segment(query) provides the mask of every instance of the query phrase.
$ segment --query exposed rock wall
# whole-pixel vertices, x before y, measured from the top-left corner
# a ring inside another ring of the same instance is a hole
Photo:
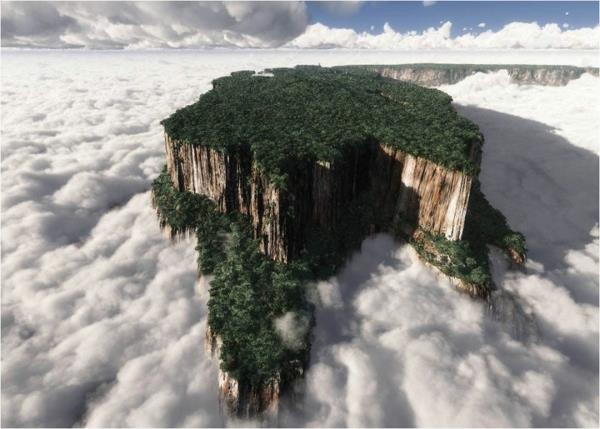
[[[444,234],[448,239],[461,239],[471,186],[471,177],[443,167],[430,161],[367,141],[351,149],[333,163],[319,162],[299,162],[288,171],[288,183],[283,191],[276,188],[254,164],[250,153],[227,155],[202,145],[179,144],[165,135],[168,170],[177,189],[202,194],[211,198],[222,212],[238,211],[249,216],[253,225],[254,235],[260,242],[261,250],[275,260],[285,262],[296,256],[303,248],[307,225],[312,224],[328,227],[335,226],[336,220],[343,216],[348,203],[354,200],[363,192],[375,192],[383,216],[392,219],[400,219],[422,229]]]
[[[579,78],[582,74],[587,73],[598,75],[598,69],[594,68],[527,66],[489,66],[481,65],[475,66],[453,67],[433,66],[429,68],[425,66],[414,66],[409,65],[388,67],[382,66],[366,67],[378,72],[385,77],[407,81],[426,86],[436,86],[454,84],[478,72],[491,72],[506,69],[512,80],[517,83],[556,86],[564,86],[571,80]]]
[[[284,218],[281,214],[282,195],[252,164],[252,160],[249,154],[241,154],[237,156],[228,156],[204,146],[196,146],[185,144],[179,144],[165,135],[165,143],[167,158],[167,167],[176,188],[180,191],[187,191],[207,196],[216,203],[219,210],[226,213],[236,211],[249,216],[253,224],[254,234],[260,241],[262,251],[278,261],[287,261],[289,252],[284,225]]]
[[[394,215],[401,219],[412,221],[413,225],[422,229],[438,233],[442,233],[449,239],[458,241],[462,236],[471,186],[472,178],[456,171],[449,170],[428,160],[410,155],[390,148],[384,148],[384,152],[388,154],[394,164],[392,168],[393,172],[390,176],[390,186],[393,186],[400,173],[400,187]]]
[[[281,381],[277,378],[272,379],[264,385],[258,387],[239,382],[228,373],[219,368],[218,377],[219,399],[221,407],[230,415],[240,418],[254,418],[259,415],[264,420],[269,420],[273,421],[277,418],[278,412],[278,407],[281,394]],[[221,339],[207,328],[205,342],[206,347],[211,356],[219,360],[222,343]]]

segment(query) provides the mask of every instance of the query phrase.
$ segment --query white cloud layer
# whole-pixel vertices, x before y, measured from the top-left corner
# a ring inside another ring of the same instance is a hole
[[[203,350],[207,291],[206,279],[196,281],[193,242],[172,246],[160,235],[146,189],[165,161],[159,120],[208,89],[211,79],[238,69],[258,69],[302,63],[338,64],[427,61],[428,53],[302,52],[148,52],[4,52],[2,70],[2,426],[218,426],[224,424],[218,410],[216,366]],[[453,95],[462,113],[479,123],[486,137],[482,181],[485,193],[527,237],[532,257],[524,271],[506,270],[504,257],[494,254],[494,279],[506,292],[496,298],[498,310],[490,318],[483,306],[459,294],[414,257],[408,247],[395,245],[387,235],[368,239],[339,277],[314,285],[319,306],[311,369],[307,373],[305,415],[282,412],[283,423],[305,426],[408,426],[412,425],[497,426],[598,426],[598,158],[590,150],[597,152],[599,79],[586,75],[563,88],[512,85],[505,72],[475,75],[456,85],[442,88]],[[464,62],[577,62],[590,61],[582,52],[462,54]],[[436,53],[435,61],[459,62],[455,53]],[[297,332],[298,323],[281,320],[282,332]]]
[[[403,33],[396,31],[386,22],[381,33],[375,34],[360,32],[347,28],[332,28],[320,23],[309,25],[304,33],[288,43],[284,46],[298,48],[324,48],[405,50],[418,49],[512,49],[516,48],[533,49],[599,49],[600,26],[573,30],[563,29],[557,24],[548,24],[541,26],[536,23],[513,22],[496,31],[490,30],[478,33],[467,33],[452,37],[452,22],[445,22],[437,28],[432,27],[422,32],[411,31]]]

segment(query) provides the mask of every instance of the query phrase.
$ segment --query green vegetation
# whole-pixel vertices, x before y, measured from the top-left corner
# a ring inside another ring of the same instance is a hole
[[[286,380],[294,379],[297,374],[301,374],[307,361],[310,347],[308,328],[300,342],[301,346],[291,348],[284,343],[275,329],[275,320],[290,311],[308,320],[312,318],[312,308],[305,299],[305,284],[310,275],[306,265],[300,262],[291,263],[287,265],[274,262],[258,251],[258,245],[247,226],[233,222],[231,240],[227,246],[225,258],[216,264],[210,290],[209,311],[209,323],[211,330],[221,337],[223,344],[220,357],[222,368],[242,383],[257,386],[276,376]]]
[[[165,166],[161,174],[153,181],[152,188],[153,204],[159,210],[161,222],[165,225],[169,225],[174,232],[181,233],[191,229],[195,229],[198,216],[206,218],[215,213],[214,203],[210,199],[191,193],[179,192],[174,188],[170,177]]]
[[[492,284],[488,256],[487,247],[479,242],[475,243],[465,240],[452,241],[447,239],[442,235],[424,231],[420,231],[411,237],[410,242],[417,251],[425,260],[438,268],[446,275],[460,279],[470,284],[480,286],[484,288],[490,288]]]
[[[451,97],[440,91],[382,77],[376,73],[361,69],[354,70],[322,68],[315,66],[300,66],[293,69],[278,69],[266,70],[274,76],[256,75],[249,71],[239,72],[213,81],[213,89],[202,95],[196,103],[179,110],[162,122],[170,137],[185,144],[204,145],[227,153],[234,154],[250,150],[258,167],[264,170],[272,181],[285,186],[286,172],[302,161],[333,161],[342,157],[348,148],[371,140],[432,160],[453,170],[459,170],[471,175],[477,175],[479,166],[469,159],[471,144],[482,141],[478,127],[467,119],[460,117],[451,105]]]
[[[275,262],[260,252],[257,240],[253,239],[249,219],[237,213],[225,214],[218,212],[214,203],[206,197],[197,194],[175,190],[166,167],[153,183],[153,201],[163,225],[169,224],[174,231],[194,230],[197,236],[198,266],[201,273],[214,275],[210,288],[209,311],[209,325],[214,333],[219,335],[223,342],[221,353],[221,367],[239,381],[257,387],[275,377],[290,380],[302,373],[310,352],[309,329],[301,340],[301,347],[290,347],[284,343],[275,328],[274,321],[290,311],[312,324],[313,306],[305,299],[305,287],[309,281],[332,276],[345,261],[347,255],[358,247],[369,231],[384,229],[372,197],[365,193],[343,211],[344,219],[334,228],[312,228],[309,232],[308,246],[299,258],[287,264]]]
[[[154,203],[161,219],[177,231],[194,230],[197,236],[198,263],[200,273],[215,275],[210,287],[209,311],[209,325],[212,331],[220,336],[223,342],[221,354],[221,367],[237,380],[254,386],[258,386],[276,376],[290,379],[303,370],[310,350],[309,328],[301,342],[301,347],[287,347],[275,330],[274,320],[290,311],[307,320],[312,320],[312,306],[305,300],[305,285],[313,276],[308,264],[300,260],[289,264],[277,263],[260,253],[257,241],[252,238],[251,228],[247,219],[237,214],[224,215],[218,212],[214,203],[204,196],[187,192],[180,192],[174,189],[170,177],[165,168],[152,185]]]
[[[511,257],[521,263],[525,261],[527,250],[525,238],[521,233],[513,231],[508,225],[506,219],[502,213],[491,205],[482,192],[479,181],[475,180],[472,185],[467,216],[465,222],[464,238],[472,242],[480,242],[494,245],[506,251]]]
[[[257,240],[253,239],[251,226],[248,219],[235,212],[227,215],[218,212],[214,203],[206,197],[192,193],[176,191],[166,170],[153,182],[153,200],[162,222],[171,226],[176,231],[195,230],[197,237],[199,272],[215,275],[210,287],[209,312],[209,326],[223,341],[221,352],[221,367],[239,381],[257,387],[276,377],[290,381],[303,372],[310,352],[310,329],[306,329],[300,341],[300,347],[292,347],[284,342],[275,327],[275,320],[291,312],[312,323],[313,307],[305,299],[305,286],[309,281],[333,275],[344,262],[348,254],[357,248],[368,233],[391,229],[389,223],[379,209],[373,195],[366,192],[342,209],[344,216],[333,228],[309,228],[306,249],[296,260],[287,264],[275,262],[260,252]],[[425,231],[417,231],[409,240],[422,257],[447,275],[460,279],[485,291],[493,287],[490,273],[487,244],[493,244],[516,252],[524,258],[526,251],[524,236],[510,229],[503,215],[491,206],[481,191],[479,183],[475,180],[471,194],[464,239],[459,241],[449,241],[444,236]]]
[[[521,233],[513,231],[508,225],[505,217],[500,211],[492,207],[481,190],[479,181],[475,180],[472,187],[462,240],[454,241],[447,240],[444,236],[424,231],[419,231],[410,239],[411,243],[422,257],[428,262],[436,266],[444,273],[452,277],[458,278],[470,284],[489,288],[493,286],[490,273],[488,245],[494,245],[506,251],[513,260],[520,264],[524,263],[527,251],[525,237]]]

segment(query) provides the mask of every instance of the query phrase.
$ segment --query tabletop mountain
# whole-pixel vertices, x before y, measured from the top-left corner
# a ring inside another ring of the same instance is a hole
[[[153,201],[162,225],[172,239],[189,234],[197,235],[199,272],[211,275],[207,345],[220,359],[219,387],[223,403],[234,416],[276,415],[281,394],[293,395],[293,386],[307,368],[310,352],[310,329],[314,325],[313,304],[307,300],[306,288],[313,280],[333,275],[368,234],[385,231],[411,243],[425,260],[453,279],[458,288],[484,300],[493,288],[489,267],[487,244],[501,246],[516,263],[524,263],[526,251],[524,237],[509,228],[503,215],[487,202],[478,182],[483,137],[476,125],[457,114],[447,93],[390,78],[364,68],[327,68],[304,66],[291,69],[273,69],[260,73],[240,71],[213,81],[213,89],[202,95],[197,102],[177,111],[164,121],[167,165],[153,185]]]

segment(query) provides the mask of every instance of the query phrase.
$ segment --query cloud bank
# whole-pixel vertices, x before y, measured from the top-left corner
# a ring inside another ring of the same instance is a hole
[[[378,34],[363,32],[357,33],[354,29],[342,28],[332,28],[320,23],[309,25],[304,33],[285,45],[286,47],[301,48],[332,48],[355,49],[404,50],[427,49],[581,49],[598,49],[600,37],[600,26],[573,30],[563,29],[557,24],[547,24],[541,27],[538,23],[513,22],[496,31],[489,30],[479,33],[466,33],[455,37],[451,36],[452,22],[445,22],[437,28],[432,27],[422,32],[411,31],[403,33],[395,31],[388,23],[384,24],[383,31]]]
[[[125,49],[182,48],[272,48],[276,47],[297,48],[330,48],[396,50],[421,49],[599,49],[600,27],[569,30],[568,26],[552,23],[541,26],[536,23],[513,22],[496,31],[470,32],[452,37],[452,22],[441,22],[440,27],[417,31],[397,32],[386,22],[381,33],[358,32],[348,28],[331,28],[321,23],[309,24],[306,6],[303,2],[2,2],[2,47],[52,48]],[[349,1],[345,2],[325,2],[319,6],[333,14],[341,16],[355,14],[361,8],[362,2]],[[436,2],[424,2],[424,6],[430,6]],[[485,29],[485,23],[479,23],[478,28]]]
[[[208,279],[196,280],[194,243],[184,242],[172,247],[161,235],[146,190],[165,162],[160,120],[211,87],[210,80],[234,70],[309,63],[333,64],[416,61],[414,56],[336,52],[120,52],[3,52],[2,119],[2,426],[141,426],[145,427],[218,426],[228,423],[218,413],[216,365],[203,350]],[[489,315],[483,306],[459,294],[412,255],[411,250],[382,235],[368,239],[339,276],[313,286],[318,307],[311,369],[307,372],[305,414],[283,410],[284,424],[298,426],[408,426],[412,425],[499,426],[598,426],[598,157],[589,149],[596,148],[598,78],[586,75],[564,87],[514,86],[503,72],[475,75],[456,85],[442,88],[453,95],[462,113],[479,123],[486,138],[482,182],[490,201],[506,213],[512,226],[526,233],[532,257],[525,271],[507,271],[504,257],[494,257],[494,279],[504,290],[497,314]],[[279,321],[281,333],[294,341],[302,333],[303,323],[291,314]],[[522,314],[525,329],[534,318],[537,336],[493,320],[514,320]],[[564,52],[565,63],[574,59]]]

